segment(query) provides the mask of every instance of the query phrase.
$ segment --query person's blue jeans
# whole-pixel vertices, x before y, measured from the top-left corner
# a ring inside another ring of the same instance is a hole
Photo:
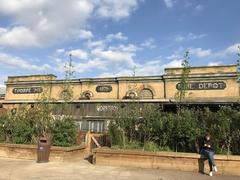
[[[210,171],[212,171],[212,167],[216,165],[215,163],[214,156],[214,151],[210,150],[203,149],[201,153],[202,154],[207,157],[209,163]]]

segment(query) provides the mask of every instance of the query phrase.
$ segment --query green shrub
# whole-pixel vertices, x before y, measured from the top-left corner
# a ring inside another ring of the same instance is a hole
[[[66,146],[66,147],[70,146],[75,145],[76,141],[76,133],[77,129],[75,124],[72,118],[70,117],[59,117],[54,120],[54,125],[52,128],[52,144],[56,146]]]
[[[5,122],[7,117],[5,116],[0,116],[0,143],[1,143],[5,142],[6,138],[5,129],[4,125],[5,127]]]
[[[24,121],[20,121],[16,122],[15,123],[12,130],[12,142],[18,144],[27,144],[31,143],[32,138],[33,134],[33,129],[29,123],[23,120]]]
[[[112,142],[114,146],[124,147],[124,141],[127,148],[133,147],[139,148],[139,146],[147,150],[153,151],[158,149],[170,151],[191,152],[196,152],[197,150],[196,143],[197,145],[197,139],[202,136],[207,132],[211,133],[216,153],[225,154],[240,154],[240,114],[239,107],[224,106],[215,112],[207,108],[201,109],[189,109],[191,108],[181,106],[177,113],[169,112],[165,112],[160,108],[156,108],[156,106],[134,103],[130,105],[120,109],[115,115],[110,125],[109,132]],[[128,142],[134,142],[134,145],[127,145]]]
[[[172,152],[172,150],[167,146],[163,146],[165,147],[159,147],[159,151],[163,151]]]
[[[0,116],[0,142],[7,143],[11,143],[36,144],[40,137],[52,138],[53,142],[53,145],[60,146],[70,146],[76,144],[76,127],[74,121],[69,117],[57,118],[55,121],[54,118],[51,114],[51,107],[47,104],[40,104],[33,108],[26,108],[25,106],[21,107],[15,114],[9,114],[6,116]]]
[[[180,151],[189,152],[194,151],[195,140],[197,135],[197,118],[195,113],[196,111],[188,109],[182,109],[176,116],[176,117],[174,120],[174,126],[171,133],[172,137],[172,145],[174,145],[176,151]]]
[[[124,146],[124,140],[122,139],[126,138],[122,136],[125,136],[121,130],[117,128],[117,126],[116,125],[111,122],[113,121],[111,121],[108,128],[109,129],[108,134],[109,132],[110,139],[112,146],[116,145],[122,147],[120,146]]]
[[[142,149],[142,147],[140,143],[140,142],[133,140],[135,141],[129,142],[127,142],[125,146],[125,149]]]
[[[152,141],[148,141],[150,142],[146,142],[144,145],[144,150],[147,151],[151,151],[156,152],[154,151],[159,151],[159,149],[158,145],[154,142]]]

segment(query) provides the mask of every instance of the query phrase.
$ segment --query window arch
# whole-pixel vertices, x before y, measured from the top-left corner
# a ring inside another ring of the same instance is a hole
[[[129,90],[126,94],[127,95],[123,98],[128,99],[134,99],[138,98],[138,96],[137,92],[133,90]]]
[[[89,100],[93,97],[93,93],[90,91],[84,91],[81,95],[80,99],[85,100]]]
[[[146,88],[142,89],[139,95],[140,99],[153,99],[153,93],[150,89]]]

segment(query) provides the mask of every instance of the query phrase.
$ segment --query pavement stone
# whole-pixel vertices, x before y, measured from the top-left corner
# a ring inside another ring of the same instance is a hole
[[[66,180],[64,179],[71,180],[194,180],[239,180],[240,177],[234,176],[229,176],[215,175],[212,177],[202,174],[191,172],[171,171],[167,170],[153,169],[131,168],[104,166],[93,165],[88,162],[83,160],[79,162],[60,162],[38,163],[34,162],[36,161],[28,160],[11,159],[5,158],[0,158],[0,180]]]

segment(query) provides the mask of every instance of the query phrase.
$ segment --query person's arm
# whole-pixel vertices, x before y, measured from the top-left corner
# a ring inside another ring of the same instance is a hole
[[[209,148],[211,148],[211,144],[209,143],[205,143],[207,144],[203,145]]]
[[[205,139],[204,143],[204,147],[211,148],[212,148],[211,143],[210,141],[206,141]]]

